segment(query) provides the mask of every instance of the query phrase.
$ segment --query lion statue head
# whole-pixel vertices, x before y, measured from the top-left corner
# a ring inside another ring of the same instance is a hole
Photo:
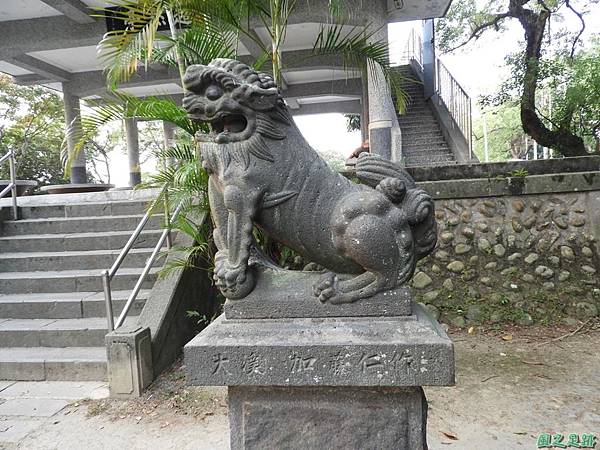
[[[226,144],[232,157],[242,159],[247,167],[250,155],[266,161],[273,161],[273,156],[264,139],[281,140],[285,138],[285,134],[281,129],[281,125],[289,126],[293,123],[290,113],[273,79],[269,74],[258,72],[247,65],[235,60],[227,59],[215,59],[208,65],[193,65],[188,68],[184,80],[185,94],[183,105],[192,120],[208,123],[210,127],[210,134],[198,133],[196,138],[210,154],[210,149]]]

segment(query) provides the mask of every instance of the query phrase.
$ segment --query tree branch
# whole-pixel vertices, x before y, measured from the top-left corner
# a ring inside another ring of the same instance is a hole
[[[579,32],[573,41],[570,56],[571,59],[573,59],[577,44],[579,40],[584,32],[586,28],[586,24],[582,13],[578,11],[571,5],[570,0],[566,0],[565,4],[579,19],[581,23],[581,27]]]
[[[546,11],[550,13],[552,12],[550,8],[548,7],[544,1],[545,0],[538,0],[538,2]]]
[[[506,18],[513,16],[510,12],[508,12],[495,15],[493,19],[489,21],[479,25],[473,30],[467,40],[460,44],[448,50],[447,54],[463,47],[469,43],[473,40],[479,39],[484,31],[493,26],[498,32],[499,28],[499,22]]]

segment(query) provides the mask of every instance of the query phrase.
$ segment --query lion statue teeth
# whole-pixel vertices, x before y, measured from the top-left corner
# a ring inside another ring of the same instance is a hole
[[[433,201],[427,193],[417,187],[411,177],[397,164],[369,154],[362,154],[356,163],[356,174],[362,184],[354,183],[333,170],[305,140],[296,126],[271,76],[258,72],[237,60],[217,59],[208,64],[188,67],[184,81],[186,92],[183,105],[192,120],[210,123],[211,133],[197,133],[202,164],[209,175],[209,200],[215,228],[214,237],[217,248],[214,275],[217,285],[229,300],[244,299],[253,289],[257,280],[249,261],[254,245],[252,231],[254,226],[261,228],[266,234],[328,270],[313,287],[313,293],[320,301],[336,304],[354,302],[397,287],[407,282],[414,273],[417,260],[429,254],[437,243]]]

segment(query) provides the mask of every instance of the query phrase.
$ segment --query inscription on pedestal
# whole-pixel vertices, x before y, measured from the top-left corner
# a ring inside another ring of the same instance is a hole
[[[312,319],[297,319],[286,322],[284,328],[279,321],[257,320],[228,321],[222,317],[216,321],[186,347],[186,359],[191,383],[205,385],[263,385],[286,386],[386,386],[452,385],[454,381],[453,347],[451,342],[428,320],[421,307],[415,306],[417,316],[412,318]]]
[[[299,380],[308,375],[314,379],[316,384],[326,380],[337,380],[337,384],[344,384],[343,379],[351,374],[355,378],[371,378],[375,381],[384,379],[403,379],[428,372],[428,359],[423,356],[416,363],[411,349],[392,350],[388,353],[384,352],[363,351],[358,353],[350,349],[346,352],[338,352],[329,354],[325,351],[319,351],[319,356],[311,353],[300,353],[291,347],[288,352],[281,350],[275,357],[272,350],[265,354],[255,351],[248,353],[240,353],[238,349],[231,349],[227,352],[214,353],[210,358],[212,362],[210,373],[214,380],[221,380],[217,384],[227,385],[229,380],[240,380],[247,376],[249,382],[253,379],[260,379],[271,374],[289,375],[282,384],[293,384],[294,377]],[[204,381],[209,384],[209,379]]]

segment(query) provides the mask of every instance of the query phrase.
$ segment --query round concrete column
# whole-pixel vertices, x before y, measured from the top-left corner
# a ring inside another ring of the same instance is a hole
[[[371,152],[390,160],[396,161],[400,159],[401,149],[400,130],[396,115],[396,111],[388,84],[383,71],[380,67],[375,67],[367,69],[368,103],[369,127],[368,127]],[[372,42],[388,41],[387,24],[387,3],[382,1],[375,1],[369,7],[369,22],[374,29],[378,30],[371,38]]]
[[[369,139],[369,108],[368,85],[368,77],[366,69],[361,76],[362,93],[361,98],[361,137],[362,143]]]
[[[77,139],[72,133],[67,133],[67,148],[71,164],[71,168],[70,179],[72,184],[83,184],[88,182],[87,178],[85,156],[85,152],[83,148],[74,156],[74,151]],[[70,126],[76,130],[81,128],[80,103],[80,99],[77,95],[72,95],[63,83],[63,92],[64,112],[66,132]]]
[[[126,137],[127,149],[129,165],[130,185],[132,188],[141,183],[141,170],[139,160],[139,138],[137,120],[133,118],[124,119],[124,125]]]

